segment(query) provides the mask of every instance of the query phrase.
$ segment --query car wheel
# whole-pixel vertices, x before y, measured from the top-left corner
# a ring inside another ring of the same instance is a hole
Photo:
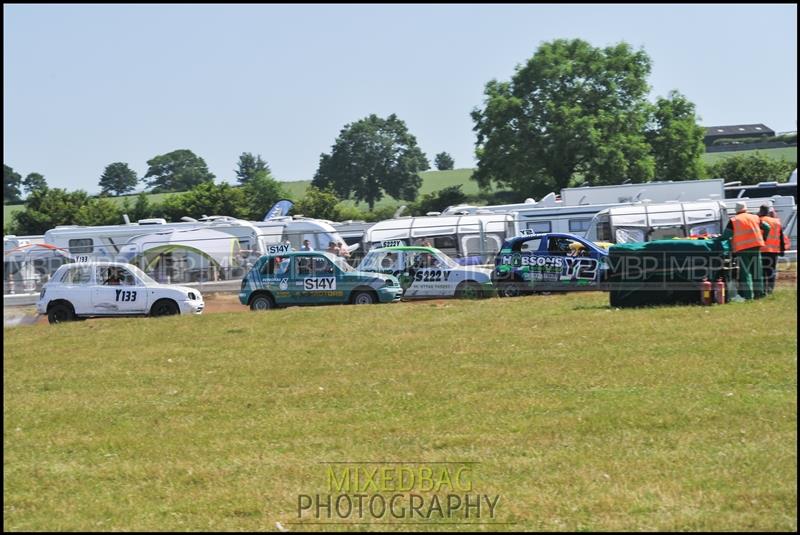
[[[47,315],[49,323],[52,324],[62,323],[76,320],[73,308],[69,305],[64,303],[58,303],[49,308]]]
[[[253,311],[265,311],[274,308],[274,303],[271,297],[267,295],[258,295],[253,298],[250,304],[250,309]]]
[[[505,283],[500,285],[498,294],[502,297],[517,297],[521,294],[521,290],[518,284],[514,283]]]
[[[167,316],[179,314],[179,309],[176,303],[169,299],[163,299],[156,302],[151,308],[150,315],[154,317]]]
[[[365,291],[359,291],[354,294],[352,298],[352,303],[358,305],[365,305],[374,304],[376,301],[375,296],[371,292]]]
[[[482,290],[481,286],[477,283],[473,281],[465,281],[460,283],[456,290],[456,297],[464,299],[476,299],[482,297]]]

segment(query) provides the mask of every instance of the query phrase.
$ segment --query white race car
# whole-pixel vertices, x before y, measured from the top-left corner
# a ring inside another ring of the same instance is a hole
[[[187,287],[159,284],[134,265],[114,262],[95,262],[91,263],[74,263],[62,265],[43,288],[37,303],[38,313],[47,315],[50,323],[58,323],[91,317],[130,316],[140,315],[161,316],[180,314],[201,314],[204,308],[203,297],[197,289]]]
[[[396,276],[404,289],[403,298],[422,298],[455,297],[470,298],[487,297],[494,294],[491,278],[492,270],[476,267],[460,265],[436,248],[421,246],[393,246],[373,249],[368,252],[358,267],[359,271],[384,273]]]

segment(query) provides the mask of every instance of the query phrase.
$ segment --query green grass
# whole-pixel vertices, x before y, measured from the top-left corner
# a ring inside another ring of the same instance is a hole
[[[797,309],[796,288],[786,286],[762,301],[722,306],[613,310],[600,293],[355,307],[293,308],[259,314],[246,312],[160,319],[124,319],[4,329],[4,530],[273,530],[276,522],[293,523],[298,494],[326,493],[323,461],[475,461],[475,492],[501,495],[496,519],[523,530],[797,530]]]
[[[781,159],[797,163],[797,147],[791,147],[771,149],[761,150],[739,151],[726,152],[706,153],[702,156],[703,162],[708,164],[715,163],[719,160],[734,156],[758,153],[773,159]]]

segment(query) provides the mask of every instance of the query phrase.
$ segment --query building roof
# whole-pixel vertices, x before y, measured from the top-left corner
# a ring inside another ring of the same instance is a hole
[[[719,126],[713,126],[705,127],[705,136],[724,137],[732,135],[748,135],[757,136],[763,134],[774,135],[774,131],[765,125],[761,123],[757,124],[725,125]]]

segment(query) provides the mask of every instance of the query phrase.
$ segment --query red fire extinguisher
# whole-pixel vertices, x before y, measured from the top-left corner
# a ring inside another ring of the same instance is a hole
[[[722,278],[719,278],[714,285],[714,302],[717,304],[725,304],[726,300],[726,290],[725,283]]]
[[[701,291],[701,304],[705,306],[712,304],[712,283],[706,279],[702,282]]]

